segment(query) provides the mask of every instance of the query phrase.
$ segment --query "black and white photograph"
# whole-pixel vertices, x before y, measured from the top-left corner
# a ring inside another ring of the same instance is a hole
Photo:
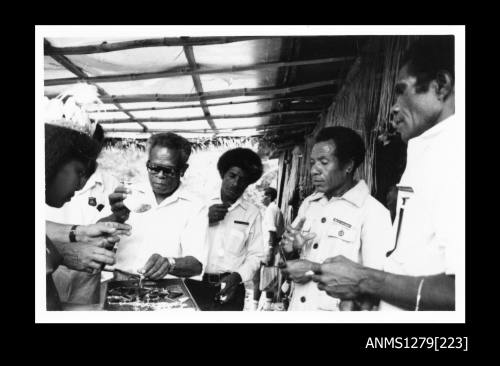
[[[35,25],[35,323],[465,323],[465,26],[305,26],[151,26]]]

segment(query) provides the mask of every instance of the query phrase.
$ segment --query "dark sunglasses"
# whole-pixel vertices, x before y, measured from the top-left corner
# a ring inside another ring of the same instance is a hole
[[[162,171],[164,176],[176,177],[180,175],[180,169],[173,167],[167,167],[154,164],[153,164],[149,161],[147,161],[146,166],[149,172],[158,176]]]

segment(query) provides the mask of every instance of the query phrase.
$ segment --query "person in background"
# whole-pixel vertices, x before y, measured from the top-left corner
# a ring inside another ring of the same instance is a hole
[[[46,304],[47,310],[63,310],[63,306],[53,280],[52,275],[59,265],[64,265],[68,268],[75,270],[93,273],[100,271],[103,265],[114,263],[114,253],[108,249],[121,239],[119,235],[129,235],[131,226],[114,222],[102,223],[91,225],[78,225],[60,224],[46,221]],[[82,188],[87,178],[90,174],[100,149],[96,141],[86,134],[55,123],[45,123],[45,201],[48,206],[59,208],[72,198],[75,192]]]
[[[262,223],[264,243],[268,245],[266,257],[263,263],[264,265],[271,266],[275,265],[276,260],[276,249],[284,229],[284,225],[283,216],[275,201],[277,197],[277,190],[271,187],[267,187],[264,192],[262,203],[266,207]],[[255,275],[253,281],[253,309],[257,311],[262,292],[260,289],[260,271],[258,270]],[[260,310],[267,311],[271,310],[271,304],[274,296],[273,292],[265,292],[265,302]]]
[[[66,224],[88,225],[96,223],[99,219],[111,215],[111,209],[108,201],[108,197],[118,185],[117,180],[100,169],[95,161],[91,161],[89,173],[90,177],[85,176],[86,182],[81,190],[76,191],[72,199],[60,208],[46,206],[46,213],[47,220],[57,223]],[[82,305],[100,303],[101,271],[95,274],[70,269],[62,264],[52,275],[56,287],[61,301],[65,303]],[[104,140],[103,128],[97,124],[92,138],[98,143],[98,151],[101,151]]]
[[[199,300],[201,310],[218,311],[222,310],[237,311],[242,311],[244,307],[245,289],[243,282],[252,280],[264,257],[264,245],[261,226],[261,217],[258,207],[243,198],[243,194],[247,187],[258,180],[264,171],[260,157],[250,149],[242,148],[236,148],[226,151],[219,159],[217,165],[222,181],[220,192],[209,201],[209,208],[208,215],[209,227],[205,245],[208,253],[207,266],[201,282],[193,283],[191,288],[194,296]]]
[[[282,240],[282,244],[287,252],[298,252],[299,259],[287,261],[284,271],[294,282],[289,310],[371,310],[376,304],[376,299],[366,298],[357,299],[357,303],[350,301],[341,302],[329,296],[324,291],[320,291],[312,280],[314,273],[327,258],[341,255],[356,263],[362,263],[366,266],[382,269],[392,232],[389,211],[372,196],[364,180],[355,181],[354,174],[364,159],[365,149],[363,140],[353,129],[336,126],[322,129],[317,135],[310,156],[312,182],[316,192],[306,198],[300,207],[298,215],[292,225],[288,225]]]
[[[134,227],[132,235],[122,240],[117,246],[115,265],[106,269],[114,270],[114,279],[119,280],[126,280],[138,275],[154,280],[170,277],[189,277],[201,275],[205,261],[204,242],[208,224],[206,208],[201,199],[180,181],[188,167],[187,162],[191,153],[191,143],[181,136],[169,132],[152,135],[148,142],[148,160],[146,164],[150,184],[138,185],[132,189],[142,193],[139,197],[129,187],[119,186],[109,197],[112,213],[109,217],[100,220],[108,220],[122,222],[126,221]],[[135,196],[142,200],[136,209],[126,198]],[[132,212],[127,205],[131,206]]]
[[[398,186],[396,218],[394,224],[395,235],[383,271],[366,267],[343,256],[330,256],[317,268],[314,280],[318,282],[318,288],[338,299],[356,299],[367,295],[381,299],[380,310],[455,310],[455,275],[458,265],[459,251],[465,249],[465,120],[455,116],[454,36],[422,36],[411,47],[402,60],[395,88],[395,102],[392,108],[393,117],[392,122],[404,141],[408,142],[407,165]]]

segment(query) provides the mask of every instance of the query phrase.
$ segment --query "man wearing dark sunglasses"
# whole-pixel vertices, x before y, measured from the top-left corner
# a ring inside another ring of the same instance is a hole
[[[132,274],[140,274],[149,279],[156,280],[169,275],[180,277],[192,277],[200,274],[203,266],[203,247],[208,223],[206,210],[202,200],[189,191],[180,181],[188,166],[187,161],[191,152],[191,145],[186,139],[173,133],[160,133],[152,136],[149,141],[149,151],[146,165],[150,185],[143,188],[145,207],[150,206],[149,210],[130,211],[125,200],[130,190],[123,186],[119,187],[109,197],[114,219],[119,222],[126,222],[134,226],[134,234],[127,238],[116,249],[115,280],[127,279]]]

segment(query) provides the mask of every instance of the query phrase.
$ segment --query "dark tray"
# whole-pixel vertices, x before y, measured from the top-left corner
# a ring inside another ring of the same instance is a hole
[[[183,279],[162,279],[157,281],[144,280],[142,284],[143,288],[138,288],[138,280],[118,281],[110,281],[107,287],[106,296],[104,302],[104,310],[113,311],[154,311],[178,309],[181,310],[200,310],[191,293],[185,284]]]

